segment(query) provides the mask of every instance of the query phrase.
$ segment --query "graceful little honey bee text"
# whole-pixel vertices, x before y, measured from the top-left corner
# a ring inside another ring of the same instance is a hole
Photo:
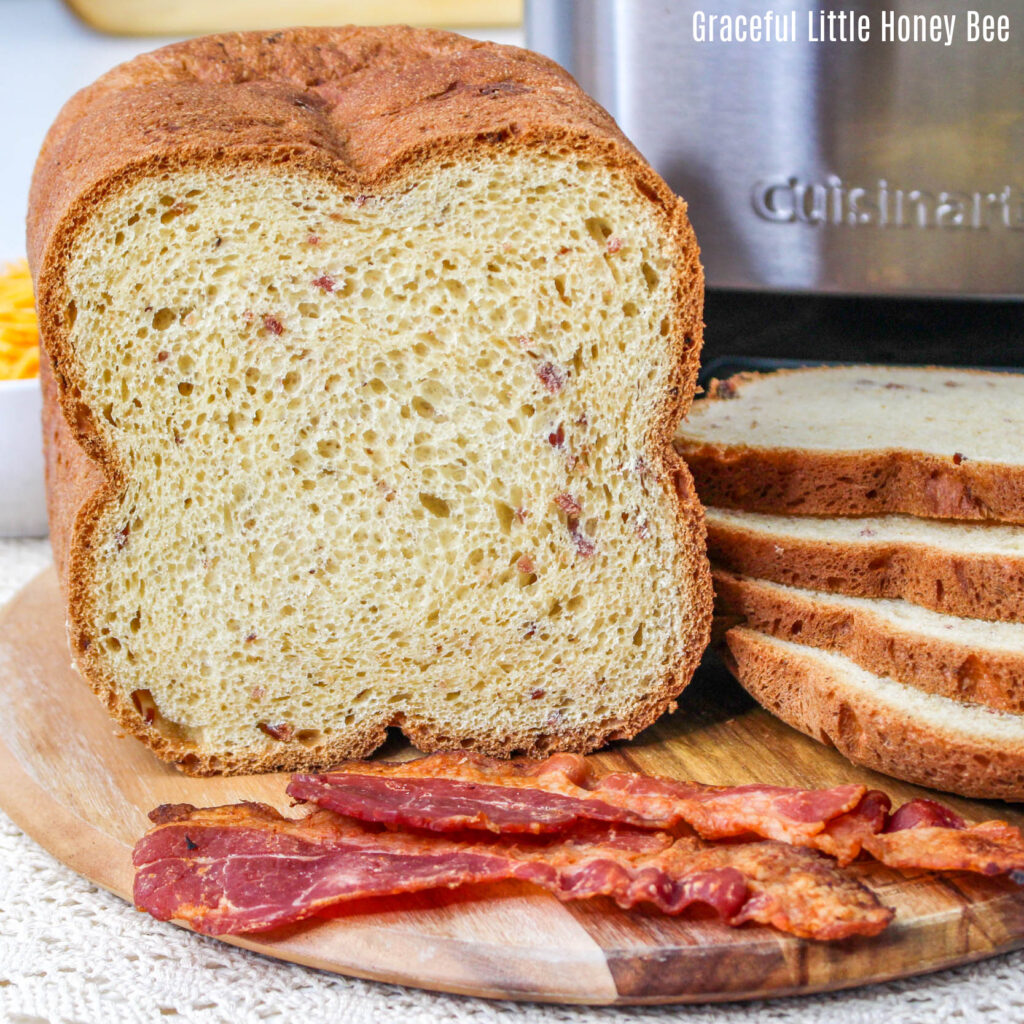
[[[917,44],[951,46],[958,42],[973,44],[1005,43],[1011,39],[1012,28],[1009,14],[989,14],[974,10],[909,14],[887,9],[869,14],[850,10],[777,11],[768,9],[761,13],[743,14],[720,14],[698,10],[693,12],[691,24],[692,40],[697,43],[866,43],[874,41],[886,44]]]

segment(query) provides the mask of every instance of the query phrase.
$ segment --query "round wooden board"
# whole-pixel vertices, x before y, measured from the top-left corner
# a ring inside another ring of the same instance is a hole
[[[714,919],[672,918],[644,910],[623,911],[603,900],[563,905],[550,895],[520,884],[366,901],[334,918],[231,941],[257,952],[334,972],[431,989],[490,997],[596,1004],[710,1001],[815,992],[911,975],[994,955],[1024,944],[1024,893],[1010,882],[962,875],[902,874],[869,863],[850,868],[897,911],[896,921],[882,936],[828,944],[802,941],[757,925],[732,930]],[[29,835],[70,867],[127,900],[131,890],[130,848],[148,827],[147,810],[167,801],[214,805],[250,798],[288,809],[284,775],[191,780],[160,762],[134,739],[123,737],[69,664],[56,577],[50,569],[22,590],[0,615],[0,804]],[[594,756],[602,769],[636,770],[723,784],[761,781],[814,787],[861,779],[903,800],[926,792],[857,768],[756,708],[720,670],[708,667],[685,695],[680,709],[631,742]],[[1024,825],[1024,816],[1007,806],[943,797],[968,819],[1002,817]],[[386,751],[391,757],[409,750],[396,741]]]

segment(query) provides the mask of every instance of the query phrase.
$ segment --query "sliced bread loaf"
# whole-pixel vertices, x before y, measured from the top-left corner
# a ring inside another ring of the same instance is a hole
[[[707,398],[697,401],[676,434],[675,447],[686,458],[704,504],[766,512],[835,515],[901,513],[927,517],[1000,520],[1024,524],[1024,463],[1018,438],[1024,433],[1024,375],[951,369],[886,366],[840,366],[740,375],[711,384]]]
[[[796,729],[836,749],[853,762],[911,782],[968,796],[1017,800],[1024,798],[1024,717],[934,695],[869,672],[842,655],[770,637],[745,627],[735,627],[726,634],[725,660],[736,678],[759,703]]]
[[[461,746],[497,754],[589,749],[640,730],[673,705],[706,644],[711,600],[701,510],[670,438],[692,395],[701,331],[702,273],[684,206],[562,69],[537,55],[436,32],[388,28],[245,33],[193,40],[130,61],[71,100],[49,133],[34,174],[28,237],[47,361],[45,425],[53,544],[66,598],[70,643],[79,669],[120,723],[190,773],[310,768],[371,752],[396,725],[423,750]]]
[[[971,618],[1017,622],[1024,621],[1024,526],[941,521],[898,516],[855,518],[775,515],[711,508],[706,510],[709,550],[713,562],[734,572],[802,588],[865,597],[900,598],[946,614]]]
[[[714,569],[713,574],[717,612],[723,616],[742,619],[745,626],[771,636],[843,654],[868,671],[930,693],[1014,713],[1024,713],[1024,624],[987,621],[943,615],[902,600],[853,597],[800,589]]]

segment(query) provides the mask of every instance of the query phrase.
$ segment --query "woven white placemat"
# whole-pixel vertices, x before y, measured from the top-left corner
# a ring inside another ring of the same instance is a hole
[[[255,1022],[357,1024],[459,1022],[463,1024],[616,1024],[682,1022],[794,1024],[940,1024],[970,1022],[1013,1024],[1024,1021],[1024,952],[931,976],[830,995],[742,1004],[616,1009],[519,1004],[443,995],[341,977],[272,960],[155,921],[71,872],[29,839],[0,812],[0,1020],[14,1024],[153,1024],[158,1021],[236,1024]],[[0,541],[0,602],[5,601],[50,561],[49,547],[44,541]]]

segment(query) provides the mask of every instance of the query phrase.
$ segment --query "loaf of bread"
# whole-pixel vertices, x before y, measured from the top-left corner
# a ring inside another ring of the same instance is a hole
[[[32,187],[28,237],[47,358],[45,424],[52,540],[66,599],[71,651],[80,671],[122,725],[190,774],[310,768],[369,753],[397,726],[423,750],[464,746],[496,755],[589,749],[639,731],[672,706],[706,645],[711,603],[701,510],[670,438],[693,393],[701,333],[702,273],[684,205],[560,68],[536,55],[438,32],[391,28],[233,34],[176,44],[118,67],[69,102],[46,138]]]
[[[1024,374],[891,366],[832,366],[759,374],[742,374],[711,384],[707,398],[696,402],[674,439],[678,451],[687,459],[702,500],[709,505],[772,513],[836,515],[878,515],[896,512],[926,517],[1024,522],[1024,465],[1019,440],[1024,430]]]
[[[726,635],[726,660],[738,680],[759,703],[793,727],[839,751],[851,761],[907,781],[968,796],[1014,800],[1024,799],[1024,716],[945,698],[867,671],[843,655],[761,634],[745,627],[733,627]]]
[[[931,520],[896,515],[864,518],[844,517],[786,516],[712,508],[706,509],[709,552],[713,563],[738,573],[807,589],[865,597],[900,598],[945,614],[993,621],[1024,622],[1024,526]]]
[[[739,620],[750,629],[786,640],[840,653],[870,672],[939,696],[1019,714],[1024,713],[1024,623],[986,621],[940,614],[902,600],[862,598],[801,589],[716,569],[713,574],[717,613],[727,620]]]

